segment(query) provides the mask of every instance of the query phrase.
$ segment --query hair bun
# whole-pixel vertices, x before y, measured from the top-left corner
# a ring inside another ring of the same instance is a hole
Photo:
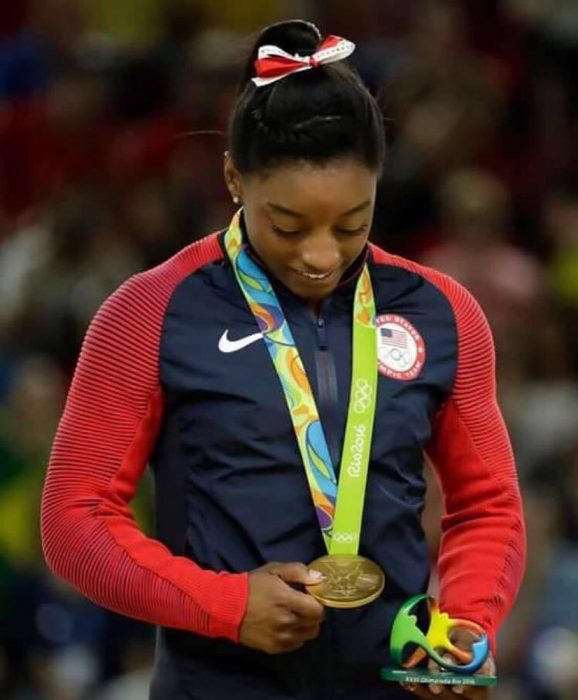
[[[315,24],[304,20],[294,19],[279,22],[264,28],[259,35],[253,47],[244,71],[241,89],[255,76],[254,64],[258,57],[259,47],[267,45],[274,45],[291,54],[310,55],[316,51],[322,40],[322,36]]]
[[[287,79],[275,81],[259,87],[251,80],[255,75],[255,66],[260,46],[275,46],[290,55],[310,56],[318,50],[323,41],[321,34],[314,24],[301,20],[292,20],[274,24],[264,29],[257,38],[246,66],[242,88],[234,106],[229,123],[229,148],[232,160],[239,173],[243,175],[260,172],[287,162],[305,162],[324,164],[341,157],[352,157],[376,173],[381,172],[385,153],[383,118],[378,105],[353,68],[341,60],[321,64],[318,69],[297,71]]]

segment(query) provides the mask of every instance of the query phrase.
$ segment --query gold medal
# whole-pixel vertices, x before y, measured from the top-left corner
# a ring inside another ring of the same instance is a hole
[[[385,582],[385,576],[380,567],[371,560],[355,554],[335,554],[321,557],[312,562],[308,567],[324,574],[325,579],[317,584],[305,586],[308,592],[326,606],[336,608],[351,608],[360,607],[372,602],[379,597],[384,588]]]

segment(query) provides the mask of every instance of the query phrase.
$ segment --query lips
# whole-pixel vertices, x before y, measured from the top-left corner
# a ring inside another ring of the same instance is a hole
[[[334,270],[324,273],[312,273],[296,269],[292,270],[304,278],[313,281],[323,281],[328,279],[334,274]]]

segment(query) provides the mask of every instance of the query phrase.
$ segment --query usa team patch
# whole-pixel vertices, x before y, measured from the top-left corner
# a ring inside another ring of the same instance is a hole
[[[391,378],[404,381],[412,380],[419,376],[424,366],[426,355],[425,344],[422,337],[411,323],[399,315],[393,314],[387,314],[376,317],[378,352],[378,363],[379,371],[384,375]]]

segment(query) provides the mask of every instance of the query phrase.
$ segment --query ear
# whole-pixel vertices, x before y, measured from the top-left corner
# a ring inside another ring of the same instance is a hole
[[[224,152],[224,177],[226,185],[230,193],[234,203],[238,204],[242,203],[242,178],[235,166],[229,151]]]

